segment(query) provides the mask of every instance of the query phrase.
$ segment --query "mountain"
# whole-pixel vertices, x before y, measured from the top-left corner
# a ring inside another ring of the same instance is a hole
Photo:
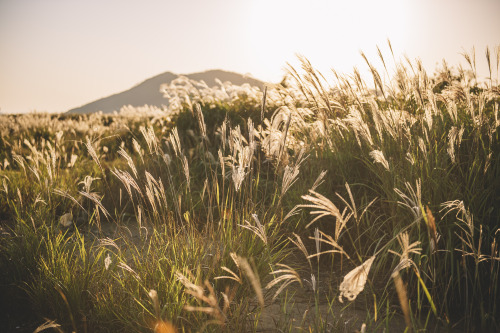
[[[101,111],[104,113],[111,113],[116,110],[119,111],[123,106],[130,105],[136,107],[147,105],[161,107],[168,104],[168,100],[164,98],[159,89],[162,84],[169,83],[180,75],[169,72],[166,72],[150,78],[128,90],[103,98],[97,100],[79,107],[69,110],[68,113],[78,113],[83,114]],[[264,82],[235,73],[221,70],[210,70],[208,71],[184,75],[189,78],[198,81],[203,80],[210,87],[217,85],[216,78],[223,82],[229,81],[236,85],[241,85],[245,83],[256,86],[263,87]]]

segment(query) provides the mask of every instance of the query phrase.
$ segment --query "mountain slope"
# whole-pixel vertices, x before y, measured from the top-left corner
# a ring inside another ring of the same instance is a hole
[[[124,106],[129,105],[136,107],[147,105],[160,107],[169,103],[159,90],[161,84],[168,83],[180,76],[170,72],[166,72],[150,78],[126,91],[103,98],[97,100],[79,107],[69,110],[68,113],[91,113],[101,111],[104,113],[111,113],[116,110],[117,111]],[[189,78],[197,81],[204,80],[208,86],[212,86],[216,85],[216,78],[223,82],[229,81],[237,85],[248,83],[256,86],[263,87],[264,83],[256,79],[246,77],[240,74],[236,73],[219,70],[212,70],[204,72],[183,75]]]

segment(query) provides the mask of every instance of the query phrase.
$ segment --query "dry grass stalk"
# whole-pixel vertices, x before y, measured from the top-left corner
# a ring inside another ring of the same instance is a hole
[[[405,182],[405,186],[409,194],[408,196],[400,190],[396,188],[394,190],[401,198],[404,201],[398,201],[397,203],[410,209],[414,215],[415,219],[419,219],[423,217],[423,213],[421,209],[422,205],[421,186],[421,179],[416,180],[416,190],[413,189],[409,182]]]
[[[339,197],[350,210],[356,221],[356,224],[359,224],[362,218],[367,211],[370,206],[377,200],[377,198],[373,199],[370,203],[367,204],[360,215],[358,215],[356,204],[349,185],[350,184],[346,183],[345,186],[349,196],[350,202],[350,203],[340,195],[336,193],[337,197]]]
[[[312,204],[305,205],[301,205],[301,207],[311,208],[318,209],[309,213],[317,216],[305,227],[307,228],[317,220],[323,217],[328,215],[332,216],[336,218],[336,239],[345,225],[346,221],[343,217],[338,208],[328,199],[324,196],[314,191],[310,190],[308,191],[313,195],[305,195],[301,198],[311,202]]]
[[[184,173],[186,180],[188,189],[190,186],[190,179],[189,168],[188,161],[186,157],[187,156],[182,155],[181,161],[182,163]]]
[[[295,245],[299,248],[299,249],[305,256],[308,261],[310,267],[312,270],[312,265],[311,263],[309,254],[300,236],[294,233],[292,234],[295,236],[296,240],[291,239],[293,238],[288,237],[289,240]]]
[[[141,279],[139,275],[129,266],[125,263],[124,262],[120,262],[118,265],[118,267],[126,271],[127,271],[133,275],[135,279],[141,281]]]
[[[302,163],[307,157],[303,157],[304,153],[304,149],[301,149],[301,150],[297,159],[297,160],[293,166],[286,165],[283,176],[282,187],[280,198],[281,199],[284,195],[297,180],[300,170],[300,166]]]
[[[94,148],[92,143],[89,138],[87,138],[87,142],[85,144],[89,153],[96,164],[98,165],[102,172],[104,172],[103,168],[98,157],[95,149]]]
[[[398,241],[402,250],[401,254],[395,252],[391,250],[388,252],[395,254],[400,257],[400,261],[396,267],[393,271],[391,275],[393,277],[401,271],[401,270],[411,266],[412,264],[417,270],[417,268],[414,262],[409,256],[411,254],[415,254],[420,255],[422,249],[416,246],[420,245],[420,241],[413,242],[411,245],[409,242],[409,235],[406,231],[397,235]]]
[[[369,153],[369,156],[373,159],[375,163],[379,163],[388,171],[390,171],[390,168],[388,162],[385,158],[383,152],[379,150],[374,150]]]
[[[273,296],[273,300],[289,285],[294,282],[298,282],[302,287],[302,283],[300,277],[296,271],[291,267],[284,264],[276,264],[283,268],[271,272],[270,274],[274,275],[277,274],[282,274],[275,278],[267,284],[266,289],[270,289],[277,284],[284,281],[284,282],[278,289]]]
[[[148,146],[148,147],[150,154],[157,153],[158,153],[158,140],[155,135],[153,127],[149,126],[146,130],[146,128],[141,126],[140,130],[144,137]]]
[[[263,121],[264,117],[265,106],[266,102],[267,92],[268,88],[266,84],[262,99],[261,114],[261,122]]]
[[[361,265],[357,267],[352,270],[344,277],[343,281],[340,285],[339,290],[340,290],[339,301],[343,303],[342,297],[346,297],[349,301],[353,301],[362,290],[363,290],[366,283],[368,274],[372,264],[376,256],[372,256]]]
[[[246,225],[237,224],[240,226],[251,231],[261,239],[266,245],[268,244],[268,240],[266,234],[265,228],[264,227],[259,220],[256,214],[252,214],[252,217],[256,223],[256,226],[253,226],[249,221],[245,220]]]
[[[239,165],[236,168],[233,164],[232,166],[232,178],[235,188],[235,189],[237,193],[240,189],[246,174],[245,170],[243,166]]]
[[[114,240],[112,240],[112,239],[108,237],[106,238],[99,239],[99,246],[105,247],[106,246],[110,246],[114,248],[121,254],[121,250]]]
[[[299,205],[296,205],[291,209],[283,219],[281,222],[282,223],[286,221],[289,218],[293,216],[298,214],[301,210]]]
[[[237,263],[238,267],[243,271],[249,280],[256,294],[258,301],[262,308],[264,307],[264,298],[260,281],[259,277],[254,272],[247,260],[247,259],[234,254],[233,260]]]
[[[137,140],[135,138],[131,141],[133,142],[133,147],[135,152],[138,153],[141,159],[142,163],[144,163],[143,152],[141,147]]]
[[[408,300],[406,288],[399,273],[395,272],[397,273],[392,275],[393,279],[396,289],[403,314],[404,314],[405,322],[407,326],[407,332],[411,332],[411,322],[409,306],[409,302]]]
[[[333,249],[324,251],[323,252],[319,252],[312,255],[308,256],[308,258],[312,258],[318,256],[318,257],[323,254],[330,253],[339,253],[345,255],[349,260],[350,258],[348,255],[338,243],[330,236],[324,233],[318,229],[316,227],[315,231],[315,236],[313,237],[308,237],[311,239],[315,240],[315,241],[317,245],[318,243],[317,248],[319,248],[319,244],[322,242],[327,244],[333,247]]]
[[[144,197],[143,196],[142,192],[139,186],[135,180],[130,174],[130,173],[126,171],[122,171],[115,168],[115,169],[111,171],[113,175],[114,175],[122,182],[125,187],[130,198],[131,199],[133,199],[131,188],[134,188],[138,193],[140,197]]]
[[[215,323],[224,326],[227,321],[227,314],[231,302],[234,296],[234,288],[232,293],[229,293],[226,289],[226,293],[222,293],[224,304],[222,310],[219,305],[219,301],[216,296],[215,291],[206,279],[202,285],[197,285],[190,280],[195,279],[190,272],[186,273],[191,277],[189,278],[179,272],[176,272],[177,279],[187,288],[186,293],[193,296],[199,301],[209,306],[193,306],[187,305],[183,307],[187,311],[193,311],[206,313],[214,317]]]
[[[201,107],[198,103],[196,104],[195,105],[196,115],[200,129],[202,136],[205,140],[208,140],[206,128],[206,124],[205,123],[203,114],[201,108]]]
[[[167,321],[162,320],[161,317],[160,305],[158,297],[156,290],[152,289],[151,291],[150,289],[149,294],[148,294],[152,301],[155,313],[156,318],[153,329],[154,333],[177,333],[177,330],[173,324]]]
[[[311,188],[312,191],[315,191],[317,187],[318,187],[323,183],[325,175],[326,175],[327,171],[328,170],[323,170],[318,176],[313,185]]]
[[[157,291],[153,289],[151,289],[148,294],[151,299],[152,300],[155,313],[157,319],[160,319],[161,312],[160,311],[160,306]]]
[[[433,253],[435,252],[437,248],[438,236],[437,232],[436,227],[435,219],[431,211],[427,205],[426,208],[426,213],[427,217],[426,221],[427,223],[428,229],[431,239],[430,246]]]
[[[69,199],[74,203],[79,206],[83,211],[84,209],[82,205],[72,196],[67,192],[59,189],[54,189],[53,192],[54,193],[63,197],[65,197]]]
[[[136,179],[138,176],[137,170],[133,161],[129,154],[121,147],[118,152],[127,162],[133,172]]]
[[[240,277],[234,272],[228,268],[224,266],[222,266],[221,269],[229,273],[231,275],[229,276],[218,276],[214,278],[214,280],[223,279],[228,279],[233,280],[237,282],[241,285],[243,283]]]
[[[36,330],[32,333],[38,333],[51,328],[52,328],[58,331],[57,332],[63,333],[64,331],[60,328],[61,326],[54,321],[56,320],[52,320],[46,319],[46,322],[36,328]]]
[[[321,248],[322,236],[320,233],[320,230],[317,228],[315,228],[314,233],[315,246],[316,248],[316,253],[320,253],[321,252]],[[318,254],[317,258],[318,264],[319,265],[320,256]]]
[[[179,136],[178,132],[177,127],[174,127],[171,134],[170,133],[169,140],[170,142],[172,147],[174,150],[176,156],[180,156],[182,154],[182,150]]]
[[[101,200],[101,198],[97,193],[93,192],[90,193],[82,191],[79,191],[78,193],[91,200],[102,212],[105,216],[105,217],[109,218],[111,216],[110,215],[106,208],[102,205]]]

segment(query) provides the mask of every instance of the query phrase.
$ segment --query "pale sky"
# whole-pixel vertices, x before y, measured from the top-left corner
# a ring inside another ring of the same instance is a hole
[[[380,46],[387,59],[392,59],[385,40],[390,39],[397,58],[407,55],[412,59],[420,58],[431,74],[444,57],[451,66],[464,62],[460,52],[468,51],[475,45],[478,60],[483,61],[486,46],[493,48],[500,44],[500,0],[410,0],[378,1],[265,0],[136,0],[0,0],[0,113],[13,113],[35,111],[61,112],[127,89],[150,77],[166,71],[177,73],[190,73],[213,69],[222,69],[251,75],[264,81],[279,82],[283,76],[286,63],[298,64],[296,54],[301,54],[308,58],[315,67],[329,77],[332,68],[339,72],[351,73],[354,66],[364,71],[366,66],[358,51],[363,50],[371,61],[378,65],[376,46]],[[486,71],[483,65],[479,71],[486,77]]]

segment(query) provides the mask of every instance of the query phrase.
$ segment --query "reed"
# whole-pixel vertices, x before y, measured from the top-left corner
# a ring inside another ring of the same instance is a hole
[[[470,69],[454,69],[444,62],[435,75],[428,75],[420,62],[392,57],[394,73],[390,73],[390,60],[377,48],[384,69],[379,70],[363,55],[373,79],[365,82],[356,68],[351,76],[334,72],[332,81],[319,72],[303,56],[301,69],[290,68],[283,82],[264,89],[219,82],[215,88],[182,77],[161,88],[170,102],[169,109],[127,108],[113,115],[56,115],[36,114],[0,117],[0,289],[29,305],[32,317],[2,298],[2,316],[9,330],[28,317],[34,330],[182,332],[193,331],[257,331],[267,329],[298,331],[380,330],[402,326],[414,331],[459,328],[466,331],[499,330],[499,208],[497,204],[500,166],[499,117],[500,92],[498,78],[499,48],[486,50],[489,78],[480,82],[474,53],[463,54]],[[345,319],[353,305],[366,309],[366,316]],[[270,327],[266,315],[281,315]]]

